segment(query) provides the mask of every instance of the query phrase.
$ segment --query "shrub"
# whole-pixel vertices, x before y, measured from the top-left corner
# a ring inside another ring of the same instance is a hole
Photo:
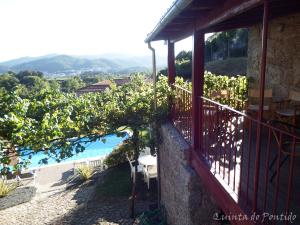
[[[17,184],[15,183],[11,184],[7,184],[2,180],[0,180],[0,198],[3,197],[7,196],[9,193],[17,188]]]
[[[129,143],[129,142],[124,141],[123,143],[119,145],[105,158],[104,163],[106,166],[111,167],[119,165],[127,161],[126,155],[130,155],[132,151],[131,152],[131,147]]]
[[[93,169],[89,166],[81,166],[75,170],[77,171],[77,172],[82,180],[87,180],[91,178],[93,174]]]

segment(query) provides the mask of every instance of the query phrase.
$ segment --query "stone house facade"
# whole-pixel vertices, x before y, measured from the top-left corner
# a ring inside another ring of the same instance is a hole
[[[273,95],[284,97],[288,96],[288,92],[295,89],[300,91],[300,13],[290,15],[270,20],[269,25],[268,43],[267,52],[266,88],[273,88]],[[259,65],[261,53],[261,39],[262,25],[261,24],[253,26],[249,29],[248,52],[247,76],[252,77],[256,80],[258,80],[259,74]]]

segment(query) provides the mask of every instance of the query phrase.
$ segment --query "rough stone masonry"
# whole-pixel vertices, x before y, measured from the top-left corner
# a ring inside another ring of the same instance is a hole
[[[269,25],[267,52],[266,84],[266,88],[273,88],[273,96],[287,97],[289,90],[296,90],[300,91],[300,13],[290,15],[270,20]],[[259,68],[261,52],[261,41],[262,25],[258,24],[249,29],[248,52],[247,76],[252,77],[256,80],[258,80],[259,74]]]
[[[160,160],[161,182],[161,199],[162,203],[165,208],[169,225],[208,225],[219,224],[218,222],[213,220],[213,215],[219,211],[212,197],[192,168],[188,165],[187,156],[187,151],[189,151],[189,146],[175,128],[169,123],[162,126],[161,131],[162,141],[160,145]]]

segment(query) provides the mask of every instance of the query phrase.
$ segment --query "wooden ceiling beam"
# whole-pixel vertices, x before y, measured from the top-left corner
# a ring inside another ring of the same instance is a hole
[[[215,26],[223,21],[227,20],[241,14],[246,11],[256,7],[259,5],[261,5],[263,0],[227,0],[222,5],[204,15],[198,15],[198,17],[194,19],[191,23],[183,28],[180,33],[171,37],[170,36],[172,42],[176,42],[181,40],[191,35],[196,30],[207,30],[207,29]]]
[[[223,4],[214,10],[203,13],[199,13],[195,18],[191,19],[182,18],[178,17],[161,31],[154,40],[168,39],[172,42],[176,42],[192,35],[195,30],[203,29],[206,32],[218,32],[232,29],[249,27],[261,22],[262,16],[262,0],[228,0]],[[270,18],[291,14],[300,11],[300,0],[286,0],[284,1],[272,1],[270,7]]]
[[[227,0],[222,7],[217,8],[209,13],[206,18],[207,19],[198,19],[196,22],[196,29],[206,29],[219,23],[226,20],[243,13],[244,12],[253,8],[254,8],[263,3],[263,0]]]
[[[225,1],[223,0],[203,0],[199,1],[194,1],[190,7],[192,9],[205,9],[210,8],[210,9],[221,6]]]

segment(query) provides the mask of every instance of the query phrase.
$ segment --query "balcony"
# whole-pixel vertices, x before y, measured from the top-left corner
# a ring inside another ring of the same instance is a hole
[[[220,204],[227,215],[237,215],[241,213],[250,217],[254,213],[264,215],[275,215],[294,216],[300,214],[300,197],[297,191],[300,187],[299,177],[300,173],[299,157],[297,157],[300,141],[299,130],[295,126],[289,132],[286,128],[287,124],[277,121],[269,121],[261,122],[242,112],[202,96],[198,98],[201,114],[197,119],[202,119],[199,134],[200,148],[192,150],[190,156],[191,164],[210,189],[213,195]],[[193,138],[198,138],[192,136],[192,92],[173,84],[174,95],[172,111],[172,123],[190,145]],[[275,219],[273,224],[289,224],[291,221]],[[269,220],[262,221],[262,216],[256,223],[268,224]],[[259,137],[261,140],[260,145],[256,144]],[[260,136],[257,130],[260,126]],[[232,224],[239,224],[235,220]]]

